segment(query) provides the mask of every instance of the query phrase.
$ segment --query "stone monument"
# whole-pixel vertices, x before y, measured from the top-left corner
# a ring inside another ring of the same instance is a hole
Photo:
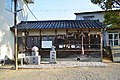
[[[50,63],[56,63],[56,55],[55,46],[52,46],[50,53]]]

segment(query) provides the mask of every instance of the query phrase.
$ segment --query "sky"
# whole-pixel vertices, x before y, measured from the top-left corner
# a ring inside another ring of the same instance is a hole
[[[34,0],[34,4],[29,4],[29,7],[34,14],[37,18],[37,19],[34,18],[30,12],[29,10],[28,13],[28,20],[33,21],[38,20],[36,19],[41,20],[75,20],[75,16],[76,17],[74,13],[84,12],[88,11],[86,12],[91,11],[95,11],[102,10],[99,6],[92,3],[91,2],[90,0]]]

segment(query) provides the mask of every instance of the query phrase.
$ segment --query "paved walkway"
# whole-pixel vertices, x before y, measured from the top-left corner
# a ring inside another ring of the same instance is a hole
[[[41,68],[39,69],[53,68],[60,68],[73,67],[104,67],[109,65],[101,62],[86,62],[72,61],[57,61],[57,63],[56,64],[52,64],[48,62],[41,62],[41,64],[39,65],[29,65],[31,64],[27,65],[19,66],[19,68],[31,69],[29,68],[33,69],[31,68],[36,69],[34,68],[38,69]]]

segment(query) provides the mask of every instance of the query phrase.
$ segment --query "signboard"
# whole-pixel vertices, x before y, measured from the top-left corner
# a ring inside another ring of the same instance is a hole
[[[112,50],[112,55],[114,63],[115,62],[120,62],[120,50]]]
[[[24,53],[22,54],[18,54],[18,59],[20,59],[25,58],[25,54]]]
[[[42,48],[51,48],[52,46],[52,41],[42,41]]]

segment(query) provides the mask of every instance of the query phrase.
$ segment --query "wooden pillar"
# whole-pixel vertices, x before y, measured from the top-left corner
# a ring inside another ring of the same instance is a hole
[[[103,58],[103,52],[102,54],[103,48],[102,50],[103,42],[103,35],[101,31],[100,36],[100,45],[101,57],[101,62]]]
[[[27,38],[28,34],[27,30],[25,30],[25,50],[27,50]]]
[[[66,44],[65,48],[68,49],[68,30],[66,30]]]
[[[82,53],[84,56],[84,41],[83,40],[85,36],[83,32],[81,32],[82,40]]]
[[[68,50],[68,30],[66,28],[66,44],[65,49]],[[69,51],[66,51],[66,55],[64,56],[67,56],[67,52]]]
[[[54,45],[56,50],[56,56],[58,56],[58,51],[57,50],[59,49],[57,48],[57,30],[55,29],[55,39],[54,39]],[[56,57],[57,58],[57,57]]]
[[[91,48],[91,46],[90,41],[91,43],[90,36],[90,31],[89,29],[88,35],[89,41],[88,45],[89,51]],[[88,52],[89,54],[88,55],[90,56],[90,51]]]
[[[79,29],[77,30],[78,34],[78,43],[80,49],[80,34]],[[78,55],[78,58],[80,58],[80,53],[82,52],[80,52],[76,55]]]
[[[40,39],[40,43],[39,46],[40,44],[39,49],[40,47],[39,51],[40,56],[41,55],[41,51],[42,49],[41,44],[42,46],[41,42],[42,43],[41,31],[41,29],[39,33],[40,35],[39,34]]]
[[[90,29],[88,34],[89,42],[89,49],[90,51],[90,46],[91,48],[90,43]]]
[[[79,29],[77,30],[78,34],[78,43],[80,46],[80,34]]]
[[[15,25],[14,32],[15,32],[14,35],[15,39],[14,37],[14,47],[15,59],[15,70],[18,70],[18,44],[17,46],[18,42],[17,44],[18,38],[18,33],[16,23],[17,25],[17,18],[16,20],[17,16],[17,0],[14,0],[14,27]]]
[[[57,45],[57,30],[55,28],[55,35],[54,44],[55,42],[54,46],[56,47]],[[56,48],[56,49],[57,49],[58,48]]]

